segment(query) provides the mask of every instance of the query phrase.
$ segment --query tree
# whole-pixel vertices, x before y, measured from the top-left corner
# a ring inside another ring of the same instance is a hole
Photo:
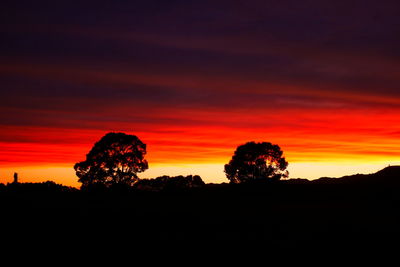
[[[225,172],[227,177],[231,183],[240,183],[254,180],[265,179],[278,180],[283,177],[288,178],[288,171],[284,171],[288,167],[288,163],[283,156],[283,152],[278,145],[274,145],[268,142],[262,142],[258,143],[254,142],[249,142],[245,144],[238,146],[232,158],[229,163],[225,165]]]
[[[107,134],[94,144],[94,146],[86,156],[86,160],[75,164],[74,168],[83,188],[93,185],[100,185],[108,187],[119,184],[120,185],[133,185],[138,179],[137,173],[145,171],[148,167],[148,163],[144,158],[146,151],[146,145],[137,137],[133,135],[128,135],[124,133],[114,133],[112,132]]]

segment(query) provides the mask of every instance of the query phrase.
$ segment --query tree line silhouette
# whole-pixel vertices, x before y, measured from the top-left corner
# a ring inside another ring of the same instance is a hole
[[[102,191],[110,189],[117,190],[146,191],[156,192],[204,188],[206,184],[199,175],[176,176],[172,177],[165,175],[159,177],[140,179],[137,174],[149,169],[149,164],[145,158],[146,152],[146,145],[136,136],[123,133],[109,132],[97,141],[87,155],[85,160],[74,165],[74,169],[81,185],[81,191]],[[285,184],[383,184],[391,185],[399,184],[400,166],[391,166],[373,174],[366,175],[360,174],[336,178],[323,177],[312,181],[305,179],[287,179],[289,174],[286,169],[288,164],[279,145],[263,142],[256,142],[252,141],[238,146],[229,162],[223,166],[229,185],[244,185],[257,187],[276,183]],[[5,189],[25,191],[53,191],[58,192],[75,191],[75,188],[59,185],[51,181],[40,183],[18,183],[18,174],[14,172],[14,182],[6,186],[0,183],[0,191],[5,191]],[[215,188],[219,185],[208,184],[208,188]]]
[[[198,175],[183,177],[184,176],[172,177],[164,176],[151,180],[147,180],[139,179],[137,174],[146,170],[149,166],[145,158],[146,152],[146,145],[136,136],[123,133],[118,133],[110,132],[101,138],[92,148],[86,156],[86,160],[75,164],[74,168],[78,177],[83,189],[104,187],[127,186],[146,189],[155,191],[173,187],[184,188],[198,187],[205,184]],[[283,152],[278,145],[274,145],[267,142],[249,142],[238,147],[229,163],[224,167],[227,178],[231,183],[243,183],[255,180],[261,180],[265,179],[276,180],[289,177],[286,170],[288,163],[283,156]]]

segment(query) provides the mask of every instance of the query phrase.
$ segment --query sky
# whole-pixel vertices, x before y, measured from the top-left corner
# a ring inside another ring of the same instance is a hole
[[[138,176],[145,179],[162,175],[198,174],[208,183],[228,182],[223,172],[223,165],[228,163],[237,146],[249,141],[264,141],[280,145],[288,162],[291,178],[302,177],[312,179],[324,176],[336,177],[354,173],[370,173],[390,164],[400,164],[400,19],[400,2],[383,0],[375,1],[267,1],[210,1],[151,1],[4,1],[0,13],[0,182],[11,182],[13,173],[18,172],[22,182],[53,181],[67,185],[79,186],[73,168],[75,163],[83,160],[95,142],[110,131],[137,135],[147,146],[148,170]]]

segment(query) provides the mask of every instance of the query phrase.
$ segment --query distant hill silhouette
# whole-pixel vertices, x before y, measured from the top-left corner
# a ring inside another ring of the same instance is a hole
[[[277,181],[254,181],[243,184],[236,185],[227,183],[215,184],[212,183],[206,184],[202,181],[201,177],[196,175],[170,177],[168,176],[162,176],[150,179],[142,179],[128,191],[134,192],[141,191],[151,191],[155,192],[164,191],[167,189],[175,189],[166,191],[175,192],[181,190],[202,189],[208,192],[213,191],[222,191],[227,188],[231,187],[238,188],[242,187],[247,189],[251,188],[260,189],[278,184],[287,185],[357,185],[373,186],[375,185],[386,186],[400,186],[400,166],[390,166],[371,174],[355,174],[336,178],[332,177],[323,177],[313,180],[302,178],[295,178]],[[0,193],[5,192],[32,193],[37,192],[46,193],[75,192],[79,191],[78,189],[53,182],[54,181],[47,181],[38,183],[16,183],[0,184]],[[195,190],[200,193],[201,190]]]
[[[355,184],[374,185],[372,184],[379,185],[400,185],[400,166],[389,166],[375,173],[369,174],[358,174],[345,176],[337,178],[327,177],[322,177],[318,179],[313,180],[301,179],[290,179],[285,182],[292,183],[299,184],[303,183],[308,184],[306,183],[317,184]]]

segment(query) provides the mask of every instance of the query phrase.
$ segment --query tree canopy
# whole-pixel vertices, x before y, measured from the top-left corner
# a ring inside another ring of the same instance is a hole
[[[265,179],[278,180],[283,177],[288,177],[288,172],[286,170],[288,163],[283,156],[283,152],[278,145],[275,145],[268,142],[262,142],[258,143],[254,142],[249,142],[245,144],[238,146],[229,163],[225,165],[225,172],[228,179],[232,183],[240,183],[255,180]]]
[[[78,181],[82,183],[82,187],[86,187],[92,185],[103,185],[107,187],[118,184],[129,185],[133,185],[138,179],[137,173],[145,171],[148,167],[148,163],[144,158],[146,151],[146,145],[136,136],[123,133],[116,133],[112,132],[107,134],[94,144],[94,146],[86,156],[86,160],[75,164],[74,168],[79,179]]]

